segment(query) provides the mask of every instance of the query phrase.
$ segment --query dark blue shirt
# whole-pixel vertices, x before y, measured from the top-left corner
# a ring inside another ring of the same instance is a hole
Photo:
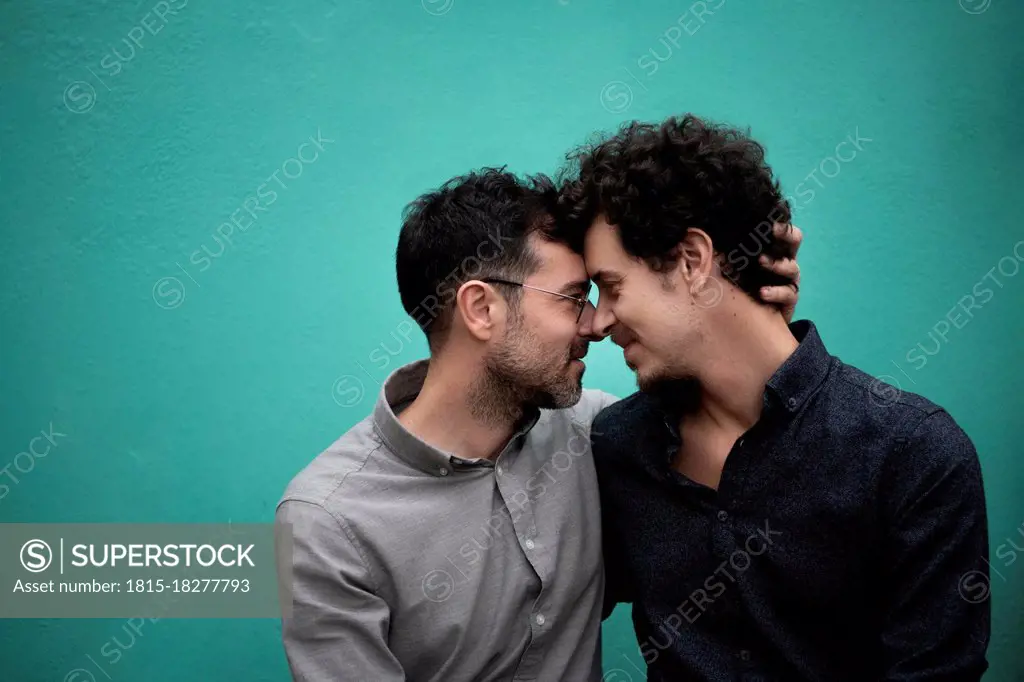
[[[603,410],[593,424],[592,439],[601,492],[609,612],[618,601],[633,603],[633,621],[650,680],[729,682],[978,681],[985,670],[990,627],[987,522],[980,466],[974,445],[946,411],[924,398],[881,383],[828,353],[811,321],[800,321],[789,326],[800,345],[767,382],[761,419],[736,441],[726,460],[717,491],[686,478],[671,467],[681,443],[676,425],[686,408],[655,395],[637,393]]]

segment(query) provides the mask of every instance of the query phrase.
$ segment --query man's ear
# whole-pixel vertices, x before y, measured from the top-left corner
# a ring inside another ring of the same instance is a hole
[[[456,293],[455,300],[455,314],[461,318],[463,324],[472,336],[482,341],[492,338],[503,326],[507,309],[504,299],[497,294],[492,286],[478,280],[471,280],[462,284]]]
[[[689,228],[683,238],[674,249],[674,253],[680,273],[687,282],[704,279],[711,275],[714,269],[714,255],[712,242],[707,233],[698,228]]]

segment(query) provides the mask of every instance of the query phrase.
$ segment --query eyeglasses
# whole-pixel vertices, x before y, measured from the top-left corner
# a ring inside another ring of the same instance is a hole
[[[581,296],[573,296],[559,293],[522,283],[496,278],[484,278],[479,281],[490,283],[504,284],[512,286],[517,286],[538,291],[574,301],[578,308],[576,322],[579,322],[586,307],[589,301],[589,296],[591,289],[591,283],[587,283]]]

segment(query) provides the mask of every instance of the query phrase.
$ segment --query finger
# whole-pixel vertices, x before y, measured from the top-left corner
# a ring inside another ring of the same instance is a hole
[[[785,277],[794,281],[799,281],[800,271],[800,266],[794,259],[788,258],[773,260],[762,254],[759,260],[760,264],[767,269],[774,273]]]
[[[803,233],[798,227],[789,223],[777,223],[773,224],[773,235],[782,242],[791,247],[791,252],[794,257],[799,249],[803,239]]]
[[[762,287],[760,290],[761,298],[766,302],[784,307],[788,307],[795,306],[798,299],[798,294],[791,285],[782,286]]]

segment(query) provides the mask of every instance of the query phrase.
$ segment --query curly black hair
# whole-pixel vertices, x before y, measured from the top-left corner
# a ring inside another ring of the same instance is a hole
[[[440,348],[450,326],[455,292],[467,280],[493,277],[521,281],[534,272],[540,263],[528,244],[529,235],[536,233],[550,240],[555,223],[552,211],[557,205],[558,193],[554,182],[544,174],[520,178],[502,167],[481,169],[451,179],[435,190],[425,193],[406,206],[396,252],[396,274],[400,296],[406,312],[413,317],[427,336],[430,349],[435,352]],[[513,313],[518,309],[521,291],[518,287],[507,287],[506,298]]]
[[[690,227],[702,229],[709,235],[724,275],[758,301],[758,288],[790,282],[760,265],[757,258],[762,252],[774,258],[792,255],[772,235],[773,222],[790,223],[790,208],[765,161],[765,149],[741,131],[689,115],[671,117],[660,124],[633,122],[623,125],[615,135],[568,153],[568,164],[560,173],[557,237],[578,252],[582,252],[584,235],[600,214],[617,228],[625,252],[644,260],[653,270],[662,271],[676,262],[676,248]]]

